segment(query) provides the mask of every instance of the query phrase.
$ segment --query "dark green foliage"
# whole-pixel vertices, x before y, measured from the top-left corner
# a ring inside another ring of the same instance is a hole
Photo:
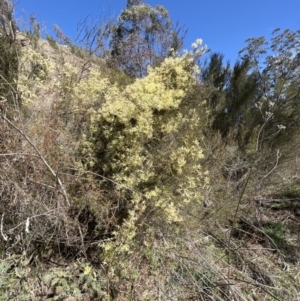
[[[300,194],[300,187],[294,186],[290,186],[286,188],[285,188],[283,192],[282,190],[281,196],[287,198],[298,198]]]
[[[215,116],[215,119],[213,123],[213,128],[221,132],[224,138],[229,133],[230,129],[234,129],[235,136],[240,143],[240,146],[248,141],[243,141],[241,130],[247,125],[251,131],[252,126],[248,125],[252,123],[252,110],[254,107],[258,92],[257,82],[258,80],[254,73],[249,75],[250,64],[249,60],[244,60],[236,63],[230,75],[227,85],[223,91],[223,102],[219,104],[218,110],[214,112]]]
[[[228,61],[225,65],[223,61],[224,59],[224,55],[220,53],[212,53],[210,56],[209,61],[205,63],[206,64],[202,67],[202,71],[201,73],[203,81],[210,84],[214,87],[218,89],[223,90],[224,88],[227,84],[229,79],[230,73],[230,65]]]
[[[222,123],[222,128],[223,130],[225,121],[224,118],[224,97],[225,95],[224,90],[228,83],[230,76],[231,72],[229,62],[225,66],[223,62],[224,56],[219,53],[211,53],[210,57],[208,62],[207,60],[202,68],[201,76],[202,74],[202,79],[209,88],[210,92],[208,102],[209,100],[209,107],[212,112],[213,117],[214,121],[213,128],[219,130],[217,123]]]

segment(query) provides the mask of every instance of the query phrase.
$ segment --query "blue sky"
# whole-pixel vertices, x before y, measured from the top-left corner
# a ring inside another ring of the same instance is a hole
[[[270,36],[273,30],[278,27],[284,29],[288,28],[292,30],[300,29],[300,0],[184,0],[146,0],[145,2],[153,6],[160,4],[167,8],[174,23],[178,22],[188,28],[188,33],[185,40],[185,47],[189,49],[191,44],[198,38],[202,38],[205,44],[214,51],[221,52],[225,55],[225,60],[230,60],[231,64],[235,62],[238,56],[238,52],[246,45],[244,41],[249,37]],[[46,30],[51,33],[52,24],[57,24],[70,38],[76,37],[77,23],[88,15],[95,19],[111,14],[117,17],[126,5],[126,0],[19,0],[16,9],[16,18],[23,17],[30,14],[35,14]]]

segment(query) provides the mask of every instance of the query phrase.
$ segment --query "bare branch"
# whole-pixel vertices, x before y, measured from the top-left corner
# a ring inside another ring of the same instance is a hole
[[[70,205],[70,201],[69,203],[68,197],[61,180],[48,163],[44,157],[30,139],[23,131],[12,122],[3,114],[2,113],[1,109],[0,111],[1,117],[12,127],[23,136],[36,152],[38,155],[38,156],[43,162],[52,175],[55,177],[61,189],[64,196],[66,202],[69,207]]]
[[[4,240],[7,241],[8,240],[8,236],[3,233],[3,222],[4,214],[3,212],[1,219],[1,223],[0,228],[1,234]]]

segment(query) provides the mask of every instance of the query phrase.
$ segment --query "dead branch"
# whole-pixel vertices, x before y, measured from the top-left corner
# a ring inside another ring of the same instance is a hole
[[[66,202],[69,207],[70,205],[70,203],[68,197],[61,180],[48,163],[44,157],[30,139],[23,131],[12,122],[3,114],[2,115],[2,111],[0,109],[0,114],[3,119],[13,128],[19,133],[22,135],[35,151],[40,159],[42,160],[44,164],[57,181],[61,189]]]

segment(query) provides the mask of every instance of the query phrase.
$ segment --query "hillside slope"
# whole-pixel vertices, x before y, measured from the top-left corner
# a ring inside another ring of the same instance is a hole
[[[19,33],[18,40],[10,44],[13,55],[18,54],[17,74],[12,85],[1,74],[0,167],[0,211],[1,215],[0,268],[0,300],[268,300],[300,300],[300,191],[297,137],[284,146],[282,159],[272,153],[256,152],[252,149],[242,150],[234,139],[225,138],[211,129],[210,108],[206,101],[213,91],[199,80],[192,52],[168,58],[149,70],[144,78],[132,79],[116,68],[109,68],[104,60],[91,56],[81,49],[59,45],[53,39],[41,40],[32,35]],[[256,144],[258,129],[251,138]]]

